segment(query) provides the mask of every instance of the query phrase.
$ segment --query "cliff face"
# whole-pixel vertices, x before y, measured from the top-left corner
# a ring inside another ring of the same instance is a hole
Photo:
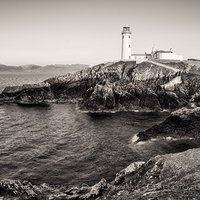
[[[147,62],[136,65],[134,62],[119,62],[111,65],[107,66],[103,69],[103,74],[111,74],[112,78],[106,77],[100,82],[99,82],[93,87],[86,91],[86,93],[83,98],[83,102],[82,107],[84,109],[95,110],[110,109],[131,110],[143,108],[146,109],[158,109],[166,107],[171,108],[175,107],[180,104],[184,104],[184,102],[173,97],[174,101],[169,103],[167,99],[174,95],[164,91],[161,87],[161,85],[166,83],[169,80],[176,76],[177,72],[164,68],[155,65]]]
[[[186,105],[189,103],[199,104],[200,96],[200,74],[198,66],[191,66],[187,63],[174,63],[172,62],[163,64],[153,61],[149,61],[137,64],[133,61],[120,61],[118,62],[114,62],[104,63],[72,74],[68,74],[64,76],[60,76],[49,79],[43,82],[49,84],[49,91],[54,100],[60,102],[71,101],[75,101],[79,100],[80,108],[84,110],[94,111],[111,110],[125,110],[146,109],[144,110],[175,109]],[[20,90],[16,93],[14,88],[6,88],[3,92],[1,96],[4,101],[9,99],[15,102],[18,97],[21,93]],[[28,96],[29,87],[24,86],[23,94]],[[44,100],[47,98],[44,94],[43,96]]]
[[[171,109],[175,109],[187,105],[190,101],[198,104],[199,100],[200,83],[199,78],[200,74],[197,68],[189,66],[189,64],[181,62],[179,63],[173,63],[173,62],[162,64],[152,61],[145,62],[137,64],[133,61],[120,61],[118,62],[114,62],[101,64],[76,73],[50,79],[45,81],[51,84],[51,87],[55,97],[60,100],[73,99],[80,98],[81,100],[80,107],[84,110],[96,111],[109,110],[128,110],[143,109],[148,110]]]

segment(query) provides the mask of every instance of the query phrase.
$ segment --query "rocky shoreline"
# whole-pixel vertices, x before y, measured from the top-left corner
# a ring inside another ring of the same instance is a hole
[[[164,67],[158,63],[149,61],[137,64],[133,61],[120,61],[116,62],[110,62],[97,65],[93,67],[82,70],[73,74],[69,74],[48,79],[41,83],[36,84],[10,87],[6,87],[0,95],[0,103],[19,103],[22,105],[36,105],[53,102],[61,103],[66,102],[74,102],[78,103],[80,109],[84,111],[96,112],[107,111],[151,110],[176,109],[180,108],[184,106],[197,105],[198,107],[200,100],[200,68],[196,66],[192,66],[185,62],[178,62],[165,63]]]
[[[145,162],[141,161],[132,163],[126,168],[117,174],[115,179],[109,183],[104,179],[92,186],[87,186],[68,188],[62,186],[55,188],[55,187],[44,184],[38,186],[34,185],[27,181],[1,180],[0,183],[0,196],[6,199],[43,199],[56,200],[60,199],[71,200],[107,199],[111,200],[152,199],[176,199],[181,198],[198,199],[200,192],[200,173],[199,169],[200,163],[200,148],[192,149],[179,153],[159,155]],[[157,130],[165,130],[164,134],[170,135],[172,130],[175,131],[175,135],[182,136],[199,137],[200,128],[200,108],[191,109],[183,108],[174,112],[162,123],[149,129],[142,133],[138,133],[139,139],[143,133],[149,136],[144,139],[146,140],[152,137],[158,137],[161,132]]]
[[[0,103],[15,103],[23,105],[44,105],[55,102],[60,103],[68,101],[75,102],[79,104],[80,109],[87,112],[96,113],[116,111],[142,110],[153,111],[167,109],[176,110],[162,123],[154,126],[143,132],[138,133],[136,142],[145,141],[162,137],[168,137],[178,139],[185,137],[190,137],[194,139],[200,139],[200,108],[198,107],[200,103],[200,68],[197,66],[191,66],[187,63],[182,62],[178,63],[166,63],[177,70],[169,69],[150,62],[146,62],[138,64],[132,61],[126,62],[121,61],[117,62],[105,63],[81,71],[74,74],[70,74],[49,79],[39,84],[10,87],[5,88],[0,95]],[[132,163],[126,168],[117,174],[115,179],[109,183],[104,179],[93,186],[87,186],[68,188],[61,186],[57,188],[44,184],[38,186],[34,185],[27,181],[3,180],[0,181],[0,196],[4,199],[49,199],[53,200],[64,199],[68,200],[105,199],[113,200],[152,199],[198,199],[200,194],[200,174],[199,170],[200,162],[200,148],[195,148],[179,153],[159,155],[145,162],[141,161]]]

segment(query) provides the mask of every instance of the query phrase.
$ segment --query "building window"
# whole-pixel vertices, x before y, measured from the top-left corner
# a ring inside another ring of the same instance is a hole
[[[130,39],[130,36],[129,37]]]
[[[124,35],[123,38],[124,40]]]
[[[131,46],[132,45],[129,45],[129,49]]]

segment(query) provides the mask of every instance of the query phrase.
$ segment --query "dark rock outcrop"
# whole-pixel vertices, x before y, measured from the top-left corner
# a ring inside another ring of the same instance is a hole
[[[38,200],[86,200],[95,199],[101,195],[103,191],[107,188],[107,183],[105,179],[102,179],[102,180],[93,186],[92,187],[88,186],[82,186],[81,188],[75,187],[77,188],[68,188],[59,187],[55,188],[47,185],[48,184],[43,184],[38,186],[34,185],[27,181],[23,181],[23,182],[16,180],[1,180],[0,183],[0,198],[2,197],[6,199],[13,200],[23,200],[28,199],[33,200],[31,199]]]
[[[198,139],[200,138],[200,107],[196,107],[198,108],[191,109],[183,108],[173,112],[171,114],[165,121],[158,125],[155,125],[149,129],[143,132],[141,132],[137,134],[138,138],[138,141],[145,141],[151,139],[151,138],[164,137],[179,138],[190,137]]]
[[[18,86],[6,87],[0,96],[1,101],[5,103],[10,103],[14,102],[23,105],[47,105],[50,101],[54,100],[54,97],[51,91],[50,84],[46,83],[41,83],[37,84],[29,84],[21,86]]]
[[[1,180],[0,183],[0,196],[6,196],[8,200],[9,199],[34,199],[37,197],[41,197],[42,199],[42,193],[41,189],[37,186],[31,184],[30,182],[26,181],[21,182],[16,180]]]
[[[132,175],[137,172],[137,170],[146,162],[142,162],[142,161],[140,162],[134,162],[129,165],[129,166],[122,170],[118,173],[116,175],[114,182],[115,185],[118,185],[126,181],[124,180],[131,175]]]

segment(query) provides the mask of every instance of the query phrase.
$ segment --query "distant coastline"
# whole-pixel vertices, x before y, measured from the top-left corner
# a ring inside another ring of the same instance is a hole
[[[83,69],[89,66],[90,65],[84,64],[52,64],[43,66],[39,65],[32,64],[28,65],[11,66],[9,65],[0,64],[0,73],[5,72],[39,72],[45,72],[61,70],[64,71],[75,72]]]

